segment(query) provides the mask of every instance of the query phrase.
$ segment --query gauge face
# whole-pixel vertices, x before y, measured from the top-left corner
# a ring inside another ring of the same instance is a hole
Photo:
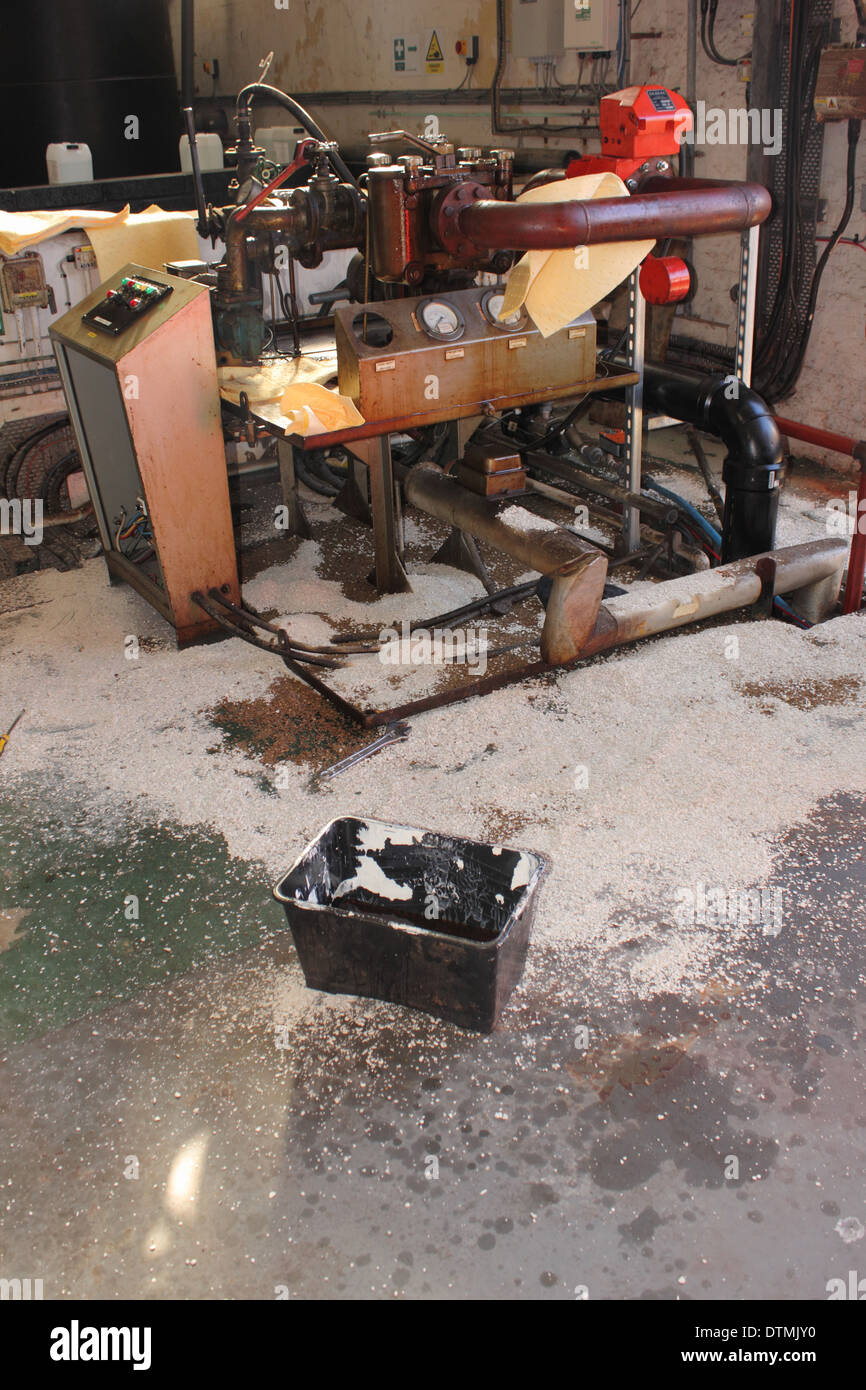
[[[486,318],[491,325],[503,331],[511,332],[522,327],[525,322],[525,314],[523,309],[519,308],[504,319],[499,318],[504,300],[504,291],[495,289],[487,292],[482,299],[481,308]]]
[[[440,341],[449,342],[460,338],[465,330],[465,322],[459,310],[447,300],[439,298],[429,298],[419,304],[417,313],[418,319],[424,331],[430,336]]]

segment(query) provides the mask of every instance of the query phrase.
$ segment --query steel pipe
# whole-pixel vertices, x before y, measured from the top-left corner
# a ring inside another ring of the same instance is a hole
[[[552,664],[561,664],[577,657],[594,627],[602,598],[607,570],[607,556],[571,533],[515,504],[497,513],[491,512],[487,502],[429,463],[420,463],[408,472],[404,485],[407,502],[514,557],[529,568],[553,579],[541,640],[542,657]]]
[[[848,549],[843,539],[818,540],[737,561],[725,566],[656,585],[652,590],[610,599],[601,605],[596,626],[579,655],[585,658],[618,646],[754,604],[761,598],[763,582],[757,566],[761,560],[770,560],[774,567],[772,590],[774,595],[788,594],[801,610],[809,610],[815,622],[828,615],[839,589]],[[820,595],[821,612],[809,601],[813,595]]]
[[[536,467],[572,484],[576,487],[596,493],[624,507],[634,507],[661,526],[668,526],[677,520],[679,513],[675,506],[631,491],[585,471],[577,464],[573,464],[565,458],[555,459],[548,455],[534,451],[527,454],[527,461],[530,467]],[[575,505],[581,500],[574,497]]]
[[[677,180],[669,180],[669,190],[616,198],[560,202],[508,202],[480,199],[460,210],[457,223],[464,237],[482,249],[557,249],[622,241],[700,235],[742,230],[764,221],[772,209],[771,195],[762,185],[746,183],[716,184],[708,181],[697,187],[676,187]]]

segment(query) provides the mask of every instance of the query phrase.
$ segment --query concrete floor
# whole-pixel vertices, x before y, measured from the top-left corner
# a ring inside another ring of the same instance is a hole
[[[863,1263],[866,991],[866,798],[844,790],[824,796],[774,840],[768,886],[783,885],[790,910],[783,933],[719,943],[694,980],[647,997],[610,984],[646,944],[639,931],[615,942],[596,971],[539,937],[532,965],[495,1034],[482,1038],[398,1007],[308,993],[263,865],[230,852],[217,828],[176,823],[133,803],[119,829],[94,824],[74,780],[62,774],[65,732],[58,709],[55,767],[0,780],[0,1100],[0,1276],[43,1278],[46,1298],[360,1298],[823,1299],[828,1281]],[[140,921],[117,910],[144,882],[148,893]],[[835,707],[841,760],[856,716]],[[753,742],[737,756],[760,761],[762,746]]]

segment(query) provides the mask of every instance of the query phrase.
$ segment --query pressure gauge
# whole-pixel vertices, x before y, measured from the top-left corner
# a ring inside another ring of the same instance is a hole
[[[445,299],[439,298],[427,298],[418,305],[417,316],[420,325],[427,335],[439,341],[446,342],[457,341],[465,332],[465,321],[458,308]]]
[[[504,300],[504,290],[490,289],[483,295],[481,302],[481,308],[485,317],[490,324],[501,331],[508,332],[521,331],[526,323],[526,315],[523,308],[519,308],[502,320],[498,316],[501,311]]]

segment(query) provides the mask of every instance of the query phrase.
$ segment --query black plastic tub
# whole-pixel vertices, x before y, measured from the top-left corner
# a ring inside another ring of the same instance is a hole
[[[274,896],[284,906],[307,985],[317,990],[371,997],[416,1008],[465,1028],[490,1033],[523,970],[539,886],[548,864],[541,855],[374,820],[343,816],[325,826],[275,888]]]

